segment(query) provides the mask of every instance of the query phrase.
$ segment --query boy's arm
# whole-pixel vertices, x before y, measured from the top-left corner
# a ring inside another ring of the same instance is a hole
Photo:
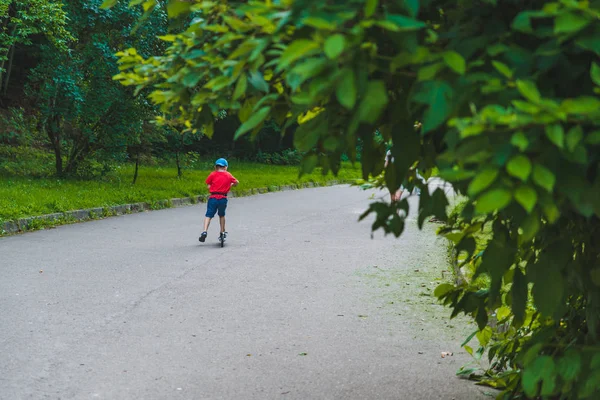
[[[236,186],[240,183],[239,182],[232,174],[231,176],[232,182],[231,186]]]

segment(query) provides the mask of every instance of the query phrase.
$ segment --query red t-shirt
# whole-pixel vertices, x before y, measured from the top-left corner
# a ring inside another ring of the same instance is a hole
[[[233,183],[237,182],[237,179],[233,175],[226,171],[214,171],[206,178],[206,183],[210,185],[209,190],[211,194],[209,197],[217,199],[221,199],[226,198],[225,194],[229,192]],[[218,194],[212,194],[214,193],[220,193]]]

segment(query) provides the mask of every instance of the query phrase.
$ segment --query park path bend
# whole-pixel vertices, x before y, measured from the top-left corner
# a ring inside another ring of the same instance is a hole
[[[447,263],[444,243],[434,236],[434,224],[420,232],[412,220],[399,240],[378,232],[371,239],[370,220],[357,223],[358,217],[367,208],[372,196],[384,196],[383,192],[362,191],[354,187],[336,186],[230,199],[228,213],[229,240],[223,250],[216,245],[217,223],[212,224],[206,244],[197,241],[205,204],[122,216],[0,239],[0,399],[349,399],[484,399],[483,389],[454,376],[457,369],[471,359],[458,347],[469,329],[447,321],[447,313],[430,295]],[[440,358],[441,351],[454,351],[452,357]],[[417,197],[409,199],[416,208]]]

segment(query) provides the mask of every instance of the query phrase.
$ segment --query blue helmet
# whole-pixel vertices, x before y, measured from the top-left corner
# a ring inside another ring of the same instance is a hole
[[[228,163],[226,159],[222,158],[219,158],[215,163],[216,166],[228,167]]]

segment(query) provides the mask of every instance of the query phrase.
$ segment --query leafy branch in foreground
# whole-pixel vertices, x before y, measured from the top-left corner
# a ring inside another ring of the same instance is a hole
[[[269,118],[293,132],[297,149],[306,153],[301,170],[308,172],[319,166],[337,173],[343,153],[355,160],[360,139],[363,178],[380,176],[391,191],[403,183],[410,189],[419,183],[411,167],[427,172],[433,168],[471,201],[441,232],[454,243],[468,273],[466,283],[440,286],[435,293],[457,314],[464,312],[478,321],[480,349],[471,352],[480,357],[487,352],[492,365],[482,382],[503,389],[499,398],[547,397],[579,399],[596,397],[600,388],[600,242],[600,185],[598,147],[600,143],[600,1],[447,0],[253,1],[171,0],[165,3],[170,17],[184,28],[161,38],[170,44],[165,53],[145,59],[132,48],[120,53],[121,72],[116,78],[124,84],[153,90],[151,97],[165,115],[191,130],[202,129],[211,136],[216,114],[223,109],[243,122],[235,136],[255,135]],[[445,193],[423,191],[418,209],[420,224],[430,214],[447,221]],[[370,206],[377,216],[373,228],[400,235],[404,222],[395,210],[382,203]],[[383,169],[385,143],[391,141],[395,163]],[[156,1],[134,1],[150,12]],[[476,240],[481,231],[489,232],[489,241]],[[409,213],[408,203],[392,205]],[[423,122],[419,133],[413,127],[414,120]],[[376,129],[382,134],[383,142],[376,140]]]

